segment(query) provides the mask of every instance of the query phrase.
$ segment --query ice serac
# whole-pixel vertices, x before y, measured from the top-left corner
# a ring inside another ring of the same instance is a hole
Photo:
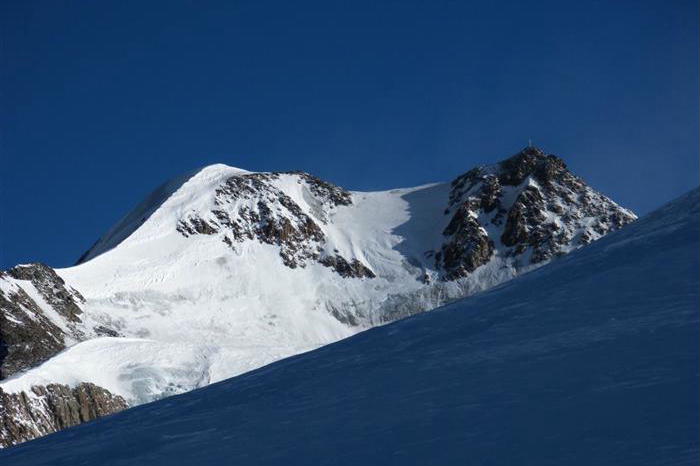
[[[635,223],[561,259],[496,288],[430,312],[384,326],[197,391],[156,402],[0,452],[1,464],[24,466],[90,464],[116,465],[165,464],[228,464],[264,466],[297,464],[378,465],[530,464],[560,466],[614,465],[618,466],[697,465],[700,460],[699,373],[700,191],[696,190]]]
[[[17,268],[0,276],[3,362],[0,386],[7,394],[33,393],[34,386],[94,384],[132,406],[192,390],[352,335],[366,329],[424,311],[492,287],[576,249],[636,219],[634,215],[591,188],[568,171],[562,160],[534,148],[528,148],[499,163],[475,168],[451,182],[379,192],[352,192],[303,172],[255,173],[223,165],[212,165],[164,184],[121,220],[84,254],[76,267],[55,270],[39,265]]]

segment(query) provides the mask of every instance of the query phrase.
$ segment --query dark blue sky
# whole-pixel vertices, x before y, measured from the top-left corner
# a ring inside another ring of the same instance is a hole
[[[368,1],[273,2],[7,1],[2,2],[1,213],[0,266],[4,268],[19,262],[42,261],[56,267],[71,264],[93,241],[162,181],[202,165],[220,162],[252,170],[302,169],[351,189],[376,190],[450,179],[479,163],[495,162],[519,150],[530,136],[544,150],[562,155],[572,169],[596,188],[642,214],[698,184],[698,0],[572,1]]]

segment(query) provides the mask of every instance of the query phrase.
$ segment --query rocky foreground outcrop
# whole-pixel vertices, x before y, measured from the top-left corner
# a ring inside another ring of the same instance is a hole
[[[82,383],[73,388],[60,384],[51,384],[44,386],[33,386],[30,392],[6,393],[0,387],[0,447],[7,447],[73,426],[124,410],[129,406],[122,397],[112,394],[105,389],[90,383]]]

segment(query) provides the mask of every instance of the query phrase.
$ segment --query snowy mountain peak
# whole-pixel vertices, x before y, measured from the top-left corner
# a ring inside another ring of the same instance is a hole
[[[268,465],[308,464],[363,465],[487,464],[500,465],[526,464],[579,466],[602,465],[698,465],[698,404],[700,353],[698,345],[700,199],[697,189],[610,237],[503,286],[417,317],[387,325],[335,344],[170,400],[164,400],[0,453],[0,462],[25,466],[91,464],[138,465],[156,462],[171,465],[207,464]],[[16,404],[26,406],[25,396]]]
[[[352,197],[348,191],[303,172],[284,173],[256,173],[236,174],[225,179],[214,191],[212,198],[212,207],[206,210],[190,210],[178,220],[177,229],[183,236],[202,235],[216,236],[235,251],[238,244],[253,240],[278,247],[283,264],[290,268],[305,267],[308,261],[315,261],[334,270],[344,277],[373,278],[374,274],[368,267],[355,257],[345,258],[335,250],[326,249],[328,243],[323,226],[328,225],[336,207],[352,205]]]
[[[516,268],[539,263],[588,243],[636,219],[635,215],[589,187],[569,171],[561,158],[529,146],[513,156],[494,165],[477,167],[452,181],[446,215],[451,215],[451,221],[443,233],[448,239],[436,255],[436,265],[443,268],[448,279],[463,277],[490,260],[494,253],[513,258]]]
[[[88,382],[116,397],[102,396],[104,406],[122,406],[121,399],[131,406],[199,387],[349,336],[367,328],[424,311],[492,287],[584,245],[634,220],[636,216],[591,188],[568,171],[563,161],[536,148],[527,148],[498,164],[474,168],[451,182],[379,192],[352,192],[303,172],[250,172],[218,163],[166,182],[109,230],[72,268],[55,270],[39,265],[0,275],[0,311],[2,343],[11,349],[11,358],[0,354],[0,374],[12,376],[0,382],[5,394],[46,393],[50,385],[69,404],[77,387]],[[24,429],[23,440],[52,430],[46,425]],[[17,435],[0,431],[0,444],[17,441]],[[51,402],[45,399],[36,408],[49,418]],[[45,351],[36,351],[31,341],[46,341]]]
[[[325,266],[345,277],[372,278],[376,275],[371,264],[354,247],[342,254],[335,244],[333,218],[343,207],[353,211],[353,196],[365,197],[382,193],[353,193],[303,172],[251,172],[216,163],[162,185],[82,256],[79,263],[94,258],[129,238],[133,242],[169,235],[176,231],[183,237],[207,237],[225,244],[234,252],[250,241],[276,246],[283,264],[290,268],[306,267],[311,261]],[[435,198],[436,209],[444,210],[449,219],[441,228],[443,238],[409,246],[422,257],[408,257],[408,262],[419,264],[421,280],[454,280],[466,276],[492,260],[495,255],[521,256],[510,265],[520,268],[541,262],[598,238],[637,217],[593,190],[568,170],[563,160],[536,147],[527,147],[511,157],[494,165],[476,167],[452,181],[443,208]]]
[[[112,249],[128,238],[156,213],[163,207],[167,211],[182,209],[183,205],[193,201],[203,194],[206,189],[216,185],[221,179],[238,174],[248,174],[248,171],[223,164],[213,164],[171,179],[157,188],[116,224],[79,258],[76,265],[92,259]]]

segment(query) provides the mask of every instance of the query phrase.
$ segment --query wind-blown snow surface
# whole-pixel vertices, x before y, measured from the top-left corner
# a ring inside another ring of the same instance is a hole
[[[698,189],[635,223],[559,260],[499,287],[437,310],[372,330],[306,354],[296,356],[212,386],[136,408],[0,452],[1,464],[44,465],[104,464],[119,465],[146,464],[321,464],[350,465],[364,464],[599,465],[696,465],[699,459],[698,440],[699,347],[700,197]]]

